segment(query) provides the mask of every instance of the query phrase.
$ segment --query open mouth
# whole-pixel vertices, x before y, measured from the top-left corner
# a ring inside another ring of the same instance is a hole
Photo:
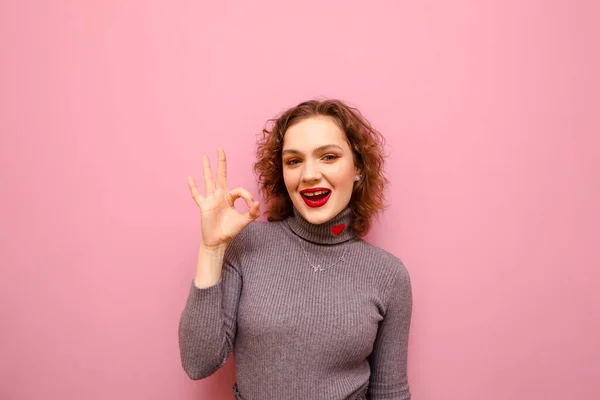
[[[302,193],[303,197],[309,200],[313,201],[317,201],[325,199],[332,192],[329,190],[325,190],[316,192],[308,193],[310,192]]]
[[[325,189],[311,192],[306,192],[300,193],[306,205],[310,207],[320,207],[326,204],[329,199],[331,195],[331,190]]]

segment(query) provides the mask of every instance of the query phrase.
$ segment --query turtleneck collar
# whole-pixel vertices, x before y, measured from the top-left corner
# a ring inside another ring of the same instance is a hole
[[[349,206],[340,212],[340,213],[330,220],[321,224],[313,224],[309,222],[302,216],[298,210],[294,207],[294,215],[287,217],[286,222],[292,231],[299,236],[311,242],[323,244],[335,244],[342,243],[356,237],[350,228],[353,216],[352,210]]]

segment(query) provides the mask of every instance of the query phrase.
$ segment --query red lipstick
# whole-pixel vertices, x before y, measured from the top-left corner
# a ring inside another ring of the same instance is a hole
[[[307,206],[314,208],[321,207],[325,205],[328,201],[330,197],[332,192],[330,189],[319,187],[315,188],[305,189],[300,191],[301,196]],[[304,195],[307,193],[314,193],[317,192],[326,192],[318,195],[308,196]]]

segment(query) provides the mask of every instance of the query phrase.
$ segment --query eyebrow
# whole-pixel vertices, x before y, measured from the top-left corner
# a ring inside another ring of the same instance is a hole
[[[333,144],[327,144],[329,145],[324,145],[317,148],[313,150],[313,154],[317,153],[333,148],[340,150],[338,151],[343,151],[343,150],[340,146]],[[287,149],[282,151],[282,156],[286,154],[302,154],[302,152],[298,150],[294,149]]]

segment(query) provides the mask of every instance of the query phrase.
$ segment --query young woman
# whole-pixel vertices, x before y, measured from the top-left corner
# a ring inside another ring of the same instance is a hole
[[[285,112],[263,131],[254,168],[268,207],[268,222],[254,221],[260,214],[259,203],[242,187],[228,191],[226,179],[226,158],[223,150],[218,148],[218,165],[215,183],[207,157],[203,157],[205,194],[201,195],[192,177],[188,178],[191,195],[200,208],[202,238],[195,277],[179,323],[179,343],[183,368],[191,379],[203,379],[225,364],[233,348],[237,382],[234,386],[234,398],[247,400],[338,399],[410,399],[407,371],[407,349],[412,310],[412,294],[409,274],[400,259],[362,239],[371,226],[372,218],[383,209],[383,191],[387,181],[381,172],[383,164],[382,136],[368,124],[358,111],[337,100],[304,102]],[[232,204],[241,197],[250,209],[243,215]]]

